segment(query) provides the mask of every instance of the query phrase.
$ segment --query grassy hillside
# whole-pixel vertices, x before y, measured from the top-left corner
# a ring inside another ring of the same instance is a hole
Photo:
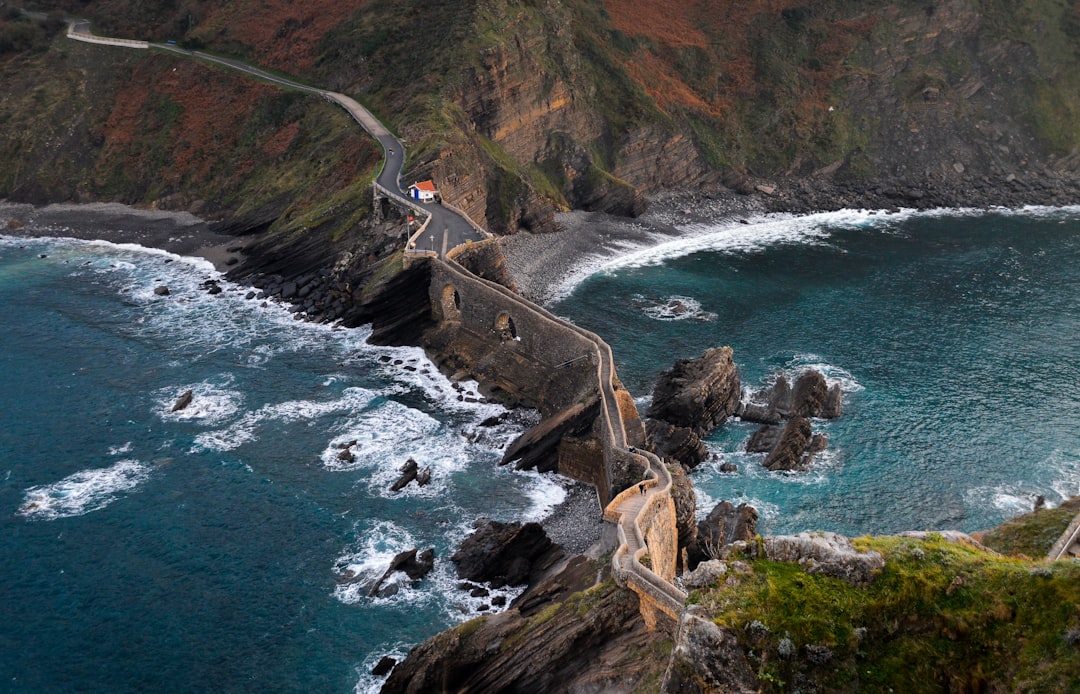
[[[375,146],[340,109],[311,97],[284,91],[207,65],[151,51],[126,51],[68,41],[59,33],[40,27],[35,47],[0,56],[0,74],[6,87],[0,95],[0,118],[5,122],[0,141],[0,196],[36,202],[104,199],[171,209],[186,209],[215,218],[229,218],[250,226],[300,229],[328,224],[342,234],[371,206],[367,188],[380,156]],[[19,19],[0,22],[0,32],[36,23]]]
[[[1042,563],[993,555],[972,547],[950,543],[932,536],[927,540],[888,537],[859,539],[855,544],[859,549],[880,551],[887,561],[884,569],[868,588],[855,588],[837,579],[808,573],[798,565],[761,560],[751,562],[751,575],[735,574],[737,585],[694,592],[690,600],[704,607],[719,625],[729,628],[738,638],[765,691],[787,691],[812,682],[818,691],[976,692],[981,691],[1075,691],[1080,684],[1080,567],[1072,562]]]

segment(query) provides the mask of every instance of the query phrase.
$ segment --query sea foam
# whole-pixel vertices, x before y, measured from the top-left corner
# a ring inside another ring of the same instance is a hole
[[[18,509],[17,514],[33,520],[48,520],[83,515],[103,508],[111,503],[123,492],[132,490],[148,478],[149,472],[147,466],[135,460],[122,460],[107,468],[91,469],[80,471],[52,484],[32,487],[25,490],[23,502]]]

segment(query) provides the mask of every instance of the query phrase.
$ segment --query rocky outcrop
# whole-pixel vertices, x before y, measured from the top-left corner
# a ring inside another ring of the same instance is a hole
[[[698,527],[696,523],[696,496],[692,482],[683,466],[675,462],[668,464],[668,469],[672,479],[671,495],[674,501],[676,517],[676,526],[678,530],[678,547],[682,548],[695,545],[697,540],[698,532]]]
[[[193,400],[193,391],[190,388],[178,397],[171,409],[171,412],[177,412],[185,409],[190,405]]]
[[[760,447],[773,439],[777,429],[780,432],[776,442],[770,450],[763,464],[769,471],[804,471],[809,469],[815,454],[825,449],[828,440],[822,435],[813,435],[810,421],[803,417],[797,416],[789,420],[781,430],[777,427],[769,427],[764,431],[760,430],[752,436],[750,443]]]
[[[541,613],[528,618],[514,608],[502,613],[481,617],[444,632],[413,648],[405,659],[396,666],[381,690],[384,694],[440,692],[630,692],[645,685],[647,678],[659,681],[665,664],[662,659],[642,656],[657,640],[656,632],[647,631],[639,615],[636,595],[610,581],[603,563],[575,567],[576,577],[553,576],[535,588],[540,594],[560,594],[559,602],[548,603]],[[594,585],[600,570],[602,583]],[[567,586],[574,586],[570,594],[564,593]]]
[[[791,536],[773,536],[764,539],[764,551],[767,558],[776,561],[798,563],[809,573],[819,573],[838,578],[856,586],[867,586],[884,567],[884,558],[877,551],[857,552],[846,537],[831,532],[803,533]]]
[[[714,692],[750,694],[759,691],[758,681],[738,641],[737,635],[713,622],[709,615],[699,608],[692,607],[686,611],[680,621],[673,652],[660,690],[666,694],[704,694]]]
[[[384,583],[396,572],[404,572],[413,582],[418,581],[427,575],[434,568],[434,549],[431,548],[421,552],[414,548],[397,554],[391,561],[390,565],[383,574],[368,590],[368,596],[385,595],[383,588]],[[395,586],[393,593],[397,592]]]
[[[726,555],[725,549],[734,543],[751,541],[757,533],[758,512],[754,507],[746,504],[734,505],[727,501],[722,501],[711,510],[707,517],[697,524],[696,533],[696,540],[688,549],[690,567],[697,567],[699,563],[711,559],[717,559]]]
[[[451,558],[457,565],[457,574],[459,578],[477,582],[489,583],[495,587],[523,584],[537,577],[563,556],[562,550],[550,540],[542,527],[536,523],[502,523],[487,519],[480,519],[474,523],[474,532],[466,538]]]
[[[732,357],[732,349],[728,347],[707,349],[699,358],[677,360],[672,369],[661,374],[653,390],[653,401],[647,413],[648,417],[661,420],[676,426],[686,427],[701,435],[706,434],[737,411],[740,397],[740,379]]]
[[[691,470],[707,458],[709,454],[704,444],[696,432],[689,427],[675,425],[659,420],[651,419],[646,421],[646,438],[653,451],[659,456],[677,461],[688,470]]]
[[[742,420],[759,422],[766,424],[752,434],[745,447],[748,453],[768,453],[763,465],[771,471],[805,471],[810,467],[816,454],[824,450],[829,442],[823,434],[813,434],[809,418],[834,418],[842,414],[842,394],[839,384],[828,386],[823,375],[815,370],[807,370],[800,374],[793,387],[789,387],[785,378],[781,374],[770,388],[757,391],[744,406],[741,415]],[[787,419],[785,426],[776,426]]]

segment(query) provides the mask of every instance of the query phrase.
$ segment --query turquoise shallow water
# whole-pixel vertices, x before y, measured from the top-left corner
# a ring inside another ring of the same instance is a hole
[[[781,372],[793,377],[802,367],[817,366],[844,387],[844,418],[814,425],[831,439],[828,454],[807,474],[768,473],[760,465],[763,456],[740,452],[755,425],[733,422],[715,432],[707,443],[718,458],[693,472],[701,513],[721,499],[753,503],[762,514],[761,529],[771,533],[816,529],[856,534],[922,529],[979,530],[1028,510],[1039,493],[1052,504],[1080,492],[1080,439],[1075,424],[1080,411],[1080,214],[1076,210],[1031,210],[1024,214],[876,215],[852,212],[687,230],[692,237],[624,255],[576,287],[554,310],[599,333],[612,343],[620,376],[645,407],[656,376],[676,358],[696,356],[709,346],[731,345],[746,388],[760,388]],[[723,460],[739,464],[737,475],[719,473]]]
[[[232,286],[215,298],[196,288],[212,271],[203,264],[101,243],[0,240],[0,493],[0,692],[281,691],[368,691],[379,683],[365,674],[386,652],[401,655],[413,644],[474,613],[482,601],[457,590],[448,556],[478,516],[539,519],[565,492],[552,479],[495,467],[501,449],[529,423],[529,413],[516,413],[503,426],[482,427],[480,421],[504,411],[496,405],[468,402],[414,349],[377,349],[364,344],[367,330],[337,330],[296,322],[286,311],[243,299],[247,289]],[[426,580],[391,597],[372,599],[338,580],[346,571],[380,575],[395,552],[414,547],[435,547],[437,568]],[[397,467],[410,455],[434,469],[431,486],[390,493]],[[340,462],[333,444],[357,439],[355,463]],[[179,413],[170,411],[179,393],[192,388],[194,403]],[[152,292],[163,283],[172,291],[166,298]]]

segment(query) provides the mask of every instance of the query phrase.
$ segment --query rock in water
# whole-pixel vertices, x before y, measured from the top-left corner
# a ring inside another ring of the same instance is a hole
[[[160,296],[168,296],[170,293],[169,287],[162,285],[154,288],[154,294]]]
[[[835,384],[829,389],[827,397],[821,412],[820,416],[824,418],[831,419],[839,418],[842,414],[842,392],[839,384]]]
[[[654,451],[660,456],[676,460],[689,471],[707,458],[708,454],[706,447],[697,434],[690,428],[677,426],[658,420],[646,420],[646,436]]]
[[[391,491],[399,491],[406,486],[412,481],[417,478],[418,472],[418,463],[410,457],[400,469],[401,474],[397,481],[392,484]]]
[[[368,592],[368,596],[383,595],[382,588],[384,582],[395,572],[405,572],[413,582],[421,579],[432,570],[434,563],[434,552],[433,548],[418,554],[418,550],[414,549],[398,553],[392,560],[388,568],[383,574],[371,587]]]
[[[812,438],[811,423],[803,417],[793,417],[786,424],[781,435],[780,440],[766,458],[763,464],[769,471],[779,471],[802,470],[803,457],[809,446]]]
[[[190,405],[193,399],[193,391],[189,389],[182,394],[173,405],[171,412],[181,411]]]
[[[388,674],[394,667],[397,663],[396,659],[390,656],[383,656],[372,670],[371,674],[376,677],[381,677]]]
[[[824,377],[820,372],[811,369],[800,374],[796,380],[792,392],[792,403],[790,417],[820,417],[828,396],[828,389]]]
[[[488,582],[495,587],[525,584],[532,574],[541,572],[563,556],[562,549],[551,541],[542,527],[537,523],[501,523],[488,519],[481,519],[474,523],[474,532],[464,540],[459,548],[450,558],[457,564],[457,574],[459,578],[476,582]]]
[[[723,422],[738,409],[741,388],[738,372],[734,365],[731,347],[709,348],[699,358],[677,360],[671,370],[664,372],[659,378],[653,392],[653,402],[648,411],[648,417],[665,421],[674,425],[693,429],[699,436],[704,435]]]
[[[745,504],[734,505],[727,501],[722,501],[713,508],[705,519],[697,524],[697,543],[689,548],[690,565],[695,566],[702,561],[721,558],[725,555],[724,548],[736,542],[750,542],[757,533],[756,526],[759,516],[757,510],[752,506]]]

